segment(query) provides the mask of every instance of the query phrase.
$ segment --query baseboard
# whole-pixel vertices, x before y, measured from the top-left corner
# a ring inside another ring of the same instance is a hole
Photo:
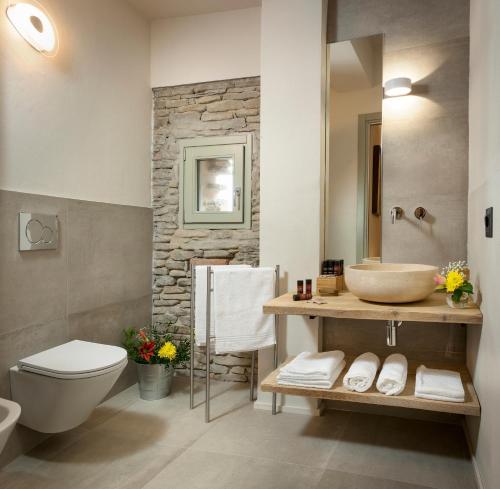
[[[462,427],[465,435],[466,441],[468,447],[472,462],[475,478],[478,489],[486,489],[486,488],[482,481],[481,475],[477,461],[475,456],[473,452],[473,447],[472,442],[470,438],[469,433],[466,422],[464,417],[462,424]]]

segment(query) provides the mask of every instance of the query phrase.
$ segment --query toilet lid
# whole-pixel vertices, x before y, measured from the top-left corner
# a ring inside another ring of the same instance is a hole
[[[123,348],[115,346],[95,343],[78,340],[74,340],[69,342],[25,358],[18,362],[18,369],[30,371],[53,377],[66,378],[74,376],[79,377],[85,374],[92,374],[97,375],[102,371],[108,371],[127,360],[127,352]]]

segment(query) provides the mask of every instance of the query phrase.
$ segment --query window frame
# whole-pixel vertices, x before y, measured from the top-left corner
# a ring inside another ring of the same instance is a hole
[[[213,136],[185,139],[179,142],[181,153],[179,165],[179,227],[187,229],[251,229],[251,206],[252,146],[253,134],[242,134],[227,136]],[[238,165],[241,171],[239,182],[235,182],[235,187],[241,186],[240,211],[213,213],[196,211],[196,203],[198,196],[196,162],[200,159],[214,157],[234,157],[235,177],[238,172]],[[202,156],[197,159],[196,155]]]

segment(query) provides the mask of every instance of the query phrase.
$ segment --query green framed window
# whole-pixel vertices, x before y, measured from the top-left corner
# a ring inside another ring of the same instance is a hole
[[[183,197],[183,219],[185,227],[225,228],[250,227],[251,157],[249,142],[247,136],[230,136],[213,138],[200,138],[186,142],[183,149],[183,183],[182,187]]]

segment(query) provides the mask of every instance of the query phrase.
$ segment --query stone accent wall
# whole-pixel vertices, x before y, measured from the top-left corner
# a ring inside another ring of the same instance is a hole
[[[154,217],[153,253],[153,321],[157,324],[173,323],[178,335],[190,335],[190,302],[191,280],[188,261],[192,258],[226,258],[231,263],[245,263],[258,266],[259,248],[259,167],[260,119],[260,77],[247,78],[153,89],[154,111],[152,198]],[[179,208],[180,191],[179,187],[180,155],[179,140],[192,137],[229,135],[239,133],[253,133],[251,229],[241,230],[182,229]],[[210,367],[213,377],[218,379],[236,381],[248,381],[250,354],[244,352],[236,355],[214,355]],[[195,351],[195,375],[205,375],[206,358],[203,349]]]

